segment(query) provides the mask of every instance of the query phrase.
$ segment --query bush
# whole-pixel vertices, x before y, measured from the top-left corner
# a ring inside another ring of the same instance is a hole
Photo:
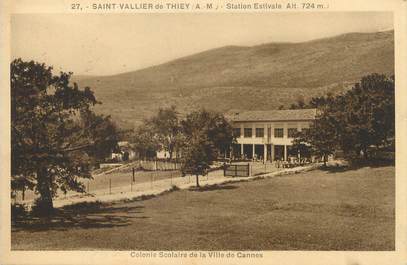
[[[144,200],[148,200],[156,197],[156,195],[152,194],[148,195],[142,195],[138,197],[138,200],[142,201]]]
[[[177,191],[181,189],[177,186],[175,185],[174,185],[173,184],[169,190],[170,191]]]
[[[15,204],[11,204],[11,219],[13,223],[19,222],[20,220],[24,219],[27,215],[27,210],[25,205],[24,204],[14,203]]]

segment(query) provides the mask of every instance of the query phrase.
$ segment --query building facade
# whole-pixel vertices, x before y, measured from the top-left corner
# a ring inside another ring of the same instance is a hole
[[[233,146],[232,156],[236,158],[251,159],[268,161],[283,160],[287,160],[288,156],[295,155],[291,149],[293,138],[297,132],[309,128],[310,124],[315,121],[316,109],[297,109],[295,110],[282,110],[260,111],[248,111],[234,114],[230,118],[232,122],[237,143]]]
[[[117,161],[122,162],[120,161],[134,160],[136,157],[136,153],[133,149],[132,145],[129,142],[125,141],[119,141],[117,144],[117,148],[116,152],[112,152],[110,158]]]

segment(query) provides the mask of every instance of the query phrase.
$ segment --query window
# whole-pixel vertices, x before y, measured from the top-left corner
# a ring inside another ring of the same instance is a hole
[[[256,128],[256,137],[259,138],[263,138],[264,136],[264,128]]]
[[[301,131],[302,135],[307,135],[309,133],[310,129],[308,128],[302,128]]]
[[[233,136],[237,138],[239,138],[241,135],[241,129],[239,128],[233,128]]]
[[[287,135],[288,133],[288,138],[294,138],[296,136],[297,132],[297,128],[288,128]]]
[[[284,136],[284,129],[282,128],[275,128],[274,131],[274,137],[277,138],[283,138]]]
[[[244,128],[244,136],[245,138],[249,138],[252,137],[252,128]]]

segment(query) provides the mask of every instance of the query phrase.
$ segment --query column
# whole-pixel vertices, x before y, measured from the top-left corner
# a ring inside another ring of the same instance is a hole
[[[263,124],[263,133],[264,131],[263,138],[263,149],[264,147],[263,154],[263,158],[264,164],[267,160],[267,132],[268,134],[267,129],[267,124]]]
[[[301,122],[298,122],[297,125],[297,131],[300,132],[302,131],[302,126]],[[301,158],[301,155],[300,150],[298,150],[297,157],[300,161]]]
[[[266,164],[267,161],[267,144],[264,144],[264,150],[263,159]]]
[[[284,161],[287,161],[287,145],[284,145]]]
[[[241,152],[240,153],[241,159],[243,156],[243,152],[244,148],[243,150],[243,144],[240,144]]]
[[[254,158],[255,154],[255,144],[252,144],[252,160]]]

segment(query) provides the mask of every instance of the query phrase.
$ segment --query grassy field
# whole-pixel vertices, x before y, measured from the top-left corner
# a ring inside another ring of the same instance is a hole
[[[146,200],[99,205],[89,205],[80,209],[76,206],[75,213],[69,208],[61,210],[58,216],[46,222],[36,220],[12,227],[12,250],[91,250],[95,249],[132,250],[332,250],[393,250],[395,233],[394,206],[395,194],[394,167],[366,168],[337,172],[317,170],[310,172],[261,180],[222,185],[201,191],[185,190],[177,191]]]

